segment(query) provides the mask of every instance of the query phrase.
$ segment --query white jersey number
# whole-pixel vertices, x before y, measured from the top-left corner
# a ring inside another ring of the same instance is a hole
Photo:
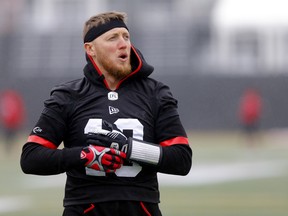
[[[114,123],[122,132],[127,130],[132,132],[132,137],[138,139],[143,140],[144,128],[142,124],[140,123],[138,119],[126,118],[121,118],[117,120]],[[138,164],[134,162],[133,161],[131,165],[124,165],[119,169],[114,173],[119,177],[134,177],[141,171],[142,167]],[[90,132],[96,131],[98,129],[102,129],[102,119],[89,119],[84,129],[84,133],[87,134]],[[106,174],[105,172],[97,171],[86,167],[86,173],[87,175],[100,176],[105,176]]]

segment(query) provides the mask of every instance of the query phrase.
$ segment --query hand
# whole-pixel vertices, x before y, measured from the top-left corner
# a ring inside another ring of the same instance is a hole
[[[89,144],[100,146],[112,148],[122,151],[126,153],[127,151],[127,145],[128,145],[127,141],[127,137],[119,130],[115,124],[112,124],[104,120],[103,119],[102,125],[102,129],[98,129],[98,130],[92,133],[88,133],[87,140],[88,145],[91,145]]]
[[[118,150],[124,154],[125,154],[125,159],[133,161],[144,164],[154,165],[158,165],[162,158],[162,150],[160,145],[155,144],[136,139],[131,137],[127,138],[117,127],[115,124],[112,124],[103,120],[102,123],[102,129],[99,129],[93,132],[88,134],[87,144],[89,144],[101,146]]]
[[[95,170],[102,171],[108,173],[112,173],[119,169],[123,163],[123,159],[127,158],[126,157],[126,154],[115,149],[102,147],[100,146],[96,146],[90,145],[90,146],[83,148],[82,152],[81,153],[81,159],[85,161],[85,166],[91,168]]]

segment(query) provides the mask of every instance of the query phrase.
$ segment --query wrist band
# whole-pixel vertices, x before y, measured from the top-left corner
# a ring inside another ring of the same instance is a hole
[[[134,161],[141,162],[153,165],[158,165],[161,155],[161,147],[157,145],[146,142],[140,140],[134,139],[130,139],[129,142],[131,142],[131,152],[129,158],[130,159]]]

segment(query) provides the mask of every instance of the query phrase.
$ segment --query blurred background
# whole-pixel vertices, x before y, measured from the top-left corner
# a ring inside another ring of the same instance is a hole
[[[248,215],[285,216],[288,212],[288,161],[287,157],[288,139],[288,26],[287,0],[281,0],[132,0],[0,0],[0,162],[0,215],[61,215],[63,190],[65,176],[49,177],[27,176],[21,173],[19,166],[19,156],[21,148],[43,109],[43,101],[48,98],[51,88],[57,84],[82,77],[85,63],[82,35],[83,24],[91,16],[101,12],[113,10],[123,11],[128,14],[128,24],[133,44],[140,49],[148,62],[156,68],[151,76],[169,85],[174,96],[179,101],[179,113],[186,129],[194,152],[194,165],[188,177],[158,176],[163,184],[162,202],[164,215],[214,215]]]

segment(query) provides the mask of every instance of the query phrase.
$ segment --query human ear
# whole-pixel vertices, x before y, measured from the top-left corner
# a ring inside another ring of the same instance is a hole
[[[96,52],[95,54],[95,49],[92,43],[84,43],[84,48],[87,54],[91,56],[95,56]]]

